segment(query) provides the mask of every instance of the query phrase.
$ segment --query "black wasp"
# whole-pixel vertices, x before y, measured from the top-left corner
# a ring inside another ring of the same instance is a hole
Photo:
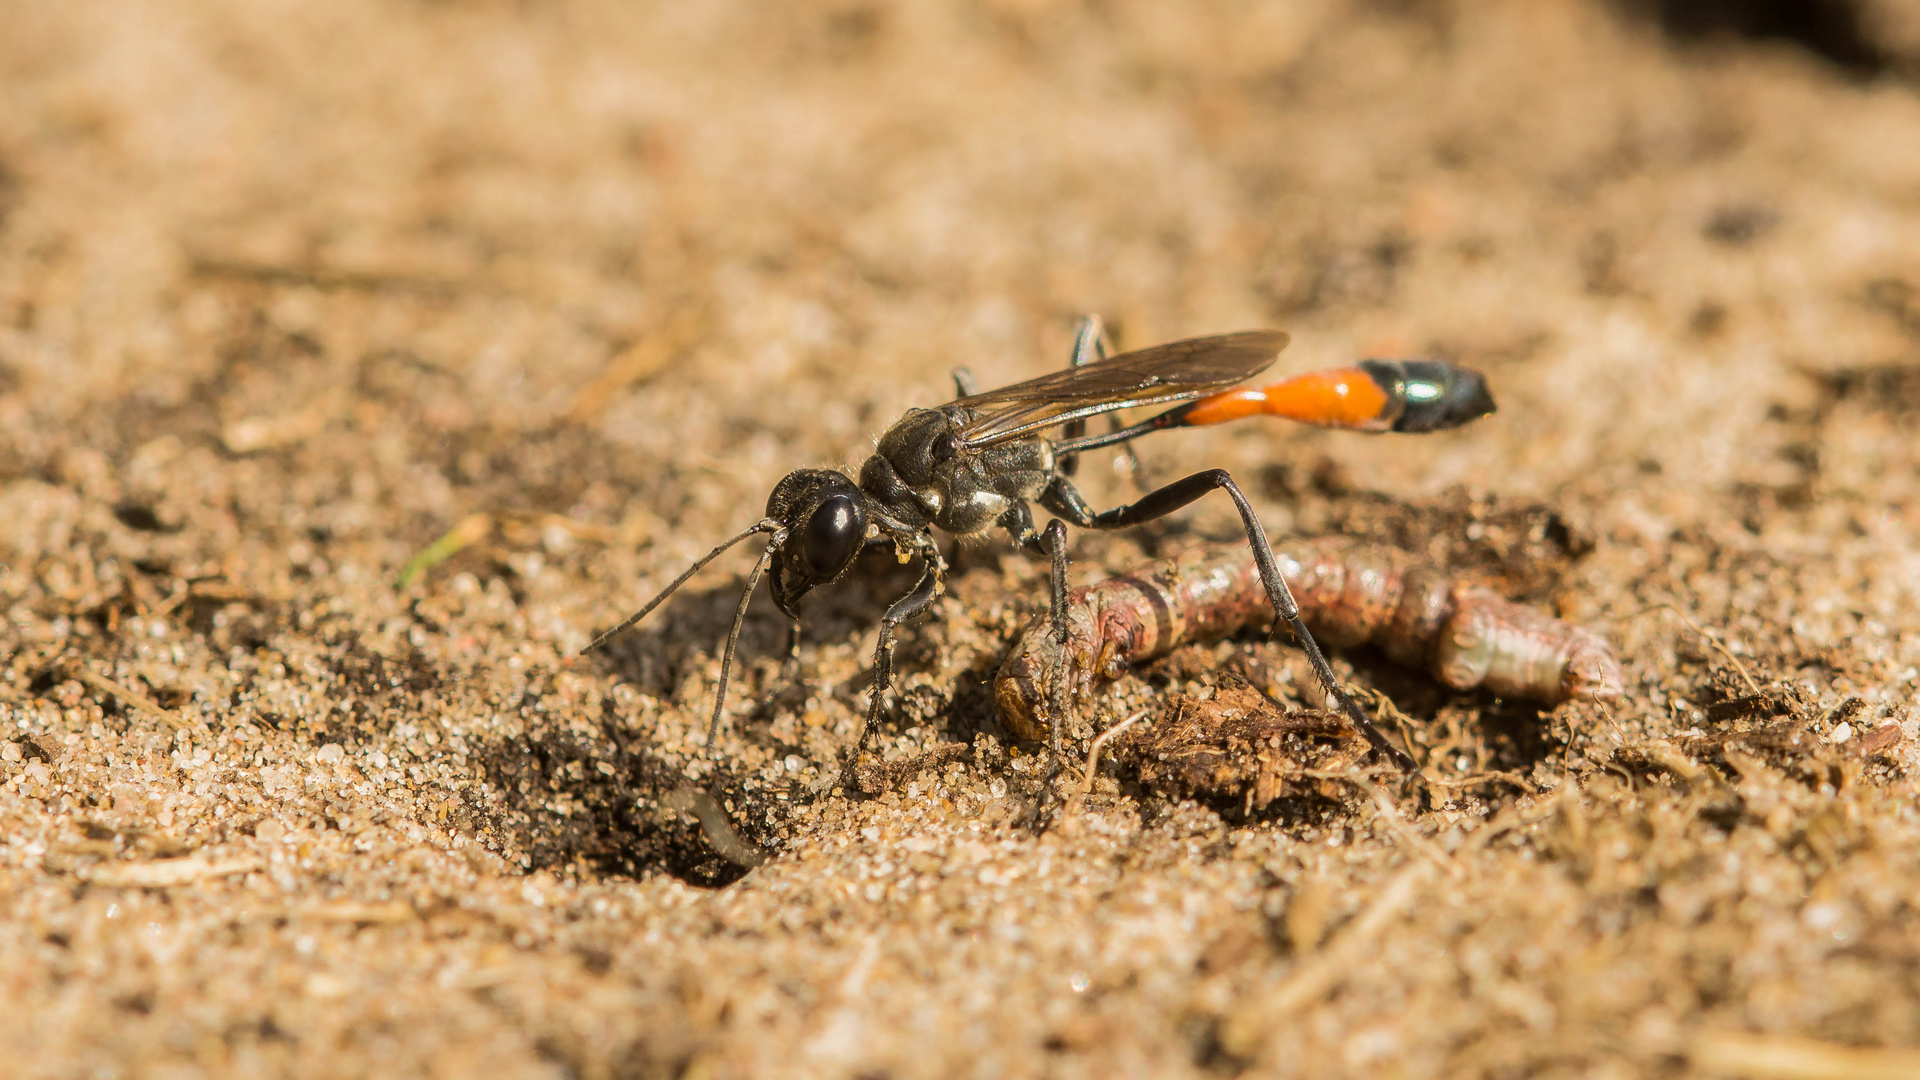
[[[764,519],[697,561],[643,608],[586,646],[590,652],[650,613],[689,578],[726,549],[758,533],[771,539],[749,575],[726,642],[708,742],[711,746],[720,722],[731,665],[750,598],[763,572],[770,574],[773,599],[799,630],[797,604],[810,590],[841,578],[868,544],[893,544],[904,561],[917,557],[925,568],[917,585],[887,608],[881,621],[871,698],[856,753],[864,752],[891,683],[895,630],[928,609],[944,591],[944,564],[933,530],[969,538],[999,527],[1021,548],[1050,557],[1053,623],[1064,639],[1068,562],[1065,523],[1092,529],[1118,529],[1158,519],[1218,489],[1235,503],[1272,607],[1292,630],[1327,690],[1374,747],[1411,771],[1414,763],[1383,737],[1343,689],[1302,620],[1252,505],[1226,470],[1207,469],[1148,492],[1131,504],[1096,512],[1071,482],[1078,454],[1164,429],[1208,425],[1262,412],[1324,426],[1376,431],[1423,432],[1455,427],[1495,411],[1482,375],[1436,360],[1366,360],[1350,367],[1310,372],[1262,388],[1236,387],[1269,367],[1290,339],[1281,331],[1251,331],[1195,338],[1109,356],[1097,318],[1083,320],[1068,368],[998,390],[978,393],[964,368],[953,373],[959,398],[935,409],[912,409],[885,433],[855,479],[835,470],[799,469],[782,478],[769,497]],[[1102,413],[1179,403],[1147,420],[1097,435],[1085,435],[1085,421]],[[1030,503],[1056,516],[1039,531]],[[1059,725],[1052,725],[1052,749],[1059,760]]]

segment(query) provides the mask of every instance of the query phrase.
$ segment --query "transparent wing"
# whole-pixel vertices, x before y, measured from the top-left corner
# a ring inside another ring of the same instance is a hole
[[[977,415],[957,433],[968,447],[979,448],[1017,439],[1048,427],[1120,409],[1160,404],[1201,397],[1236,384],[1270,367],[1290,338],[1280,331],[1247,331],[1184,340],[1116,355],[1106,359],[1060,370],[1000,389],[959,399],[953,404],[977,411]]]

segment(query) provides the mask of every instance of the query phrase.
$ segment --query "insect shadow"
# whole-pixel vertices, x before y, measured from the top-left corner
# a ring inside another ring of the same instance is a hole
[[[1533,701],[1495,695],[1483,689],[1460,691],[1444,686],[1430,675],[1393,662],[1378,646],[1364,645],[1344,649],[1342,654],[1354,670],[1361,684],[1378,690],[1393,701],[1397,710],[1413,720],[1421,732],[1438,733],[1443,709],[1452,704],[1465,704],[1476,717],[1462,733],[1479,743],[1485,755],[1484,767],[1526,775],[1539,763],[1554,757],[1565,748],[1551,741],[1547,717],[1552,708]]]
[[[751,699],[737,707],[737,715],[750,723],[767,723],[780,708],[800,705],[811,692],[827,691],[839,695],[863,692],[872,679],[872,665],[823,677],[812,650],[875,635],[875,617],[900,590],[912,583],[919,571],[899,564],[889,552],[874,548],[860,555],[860,573],[808,598],[807,619],[798,625],[798,655],[793,654],[795,626],[764,592],[751,598],[741,632],[741,655],[747,659],[740,674],[752,684],[752,671],[767,675]],[[738,581],[723,578],[706,589],[682,589],[666,602],[655,619],[611,642],[597,653],[612,673],[641,691],[662,698],[673,698],[692,671],[704,669],[719,658],[715,644],[727,636],[739,600]],[[906,671],[927,660],[921,649],[902,650]],[[678,702],[693,709],[695,701]]]

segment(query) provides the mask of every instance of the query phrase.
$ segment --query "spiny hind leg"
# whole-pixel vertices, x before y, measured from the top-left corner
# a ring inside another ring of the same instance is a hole
[[[1049,629],[1058,643],[1065,645],[1069,633],[1067,587],[1069,560],[1065,525],[1058,519],[1050,520],[1044,532],[1036,530],[1031,508],[1023,502],[1014,504],[1001,518],[998,524],[1009,533],[1017,545],[1032,553],[1046,555],[1051,561]],[[1050,675],[1048,697],[1053,719],[1049,724],[1049,747],[1057,770],[1062,762],[1062,729],[1067,721],[1069,671],[1063,662]]]
[[[1066,478],[1058,478],[1041,498],[1041,505],[1082,527],[1103,530],[1119,529],[1155,520],[1181,509],[1215,490],[1226,491],[1238,510],[1266,592],[1278,616],[1292,629],[1325,689],[1372,745],[1409,773],[1417,772],[1417,766],[1404,752],[1392,745],[1344,690],[1307,627],[1276,560],[1269,539],[1250,502],[1228,472],[1218,469],[1199,472],[1154,490],[1133,503],[1096,513]]]

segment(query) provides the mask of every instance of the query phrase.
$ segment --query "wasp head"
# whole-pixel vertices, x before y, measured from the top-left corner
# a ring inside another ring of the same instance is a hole
[[[787,541],[774,554],[769,570],[773,599],[784,613],[797,619],[797,602],[813,588],[836,580],[845,573],[868,538],[870,497],[843,474],[831,470],[798,470],[785,476],[769,496],[766,515],[786,529]]]

